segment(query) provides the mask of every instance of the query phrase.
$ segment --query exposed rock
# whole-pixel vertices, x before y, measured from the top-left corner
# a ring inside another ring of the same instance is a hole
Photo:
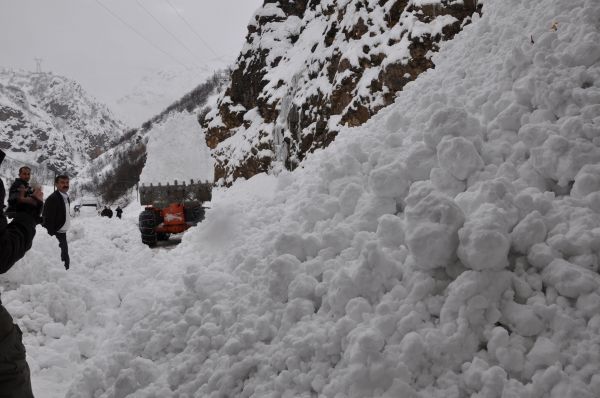
[[[231,74],[230,84],[219,99],[217,107],[206,114],[200,122],[206,129],[206,140],[216,159],[215,179],[227,185],[240,176],[247,178],[274,167],[277,162],[289,169],[297,167],[307,154],[332,142],[341,126],[359,126],[382,108],[390,104],[406,84],[434,65],[431,60],[431,53],[438,50],[438,42],[450,39],[469,23],[473,13],[482,11],[476,0],[440,0],[417,7],[407,0],[353,0],[347,1],[267,0],[250,23],[245,45]]]

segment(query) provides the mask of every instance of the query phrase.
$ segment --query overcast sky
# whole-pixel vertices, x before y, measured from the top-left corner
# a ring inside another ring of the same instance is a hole
[[[49,71],[77,80],[92,94],[101,99],[113,99],[123,94],[139,77],[157,69],[192,68],[207,65],[212,68],[217,64],[224,65],[233,61],[242,47],[247,30],[247,24],[256,9],[262,4],[263,0],[0,0],[0,67],[35,71],[37,66],[35,59],[42,58],[41,67],[43,71]]]

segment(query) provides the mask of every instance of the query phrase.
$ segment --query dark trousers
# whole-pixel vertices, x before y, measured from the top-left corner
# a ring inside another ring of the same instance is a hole
[[[66,233],[58,233],[57,231],[56,235],[55,235],[59,243],[59,246],[61,250],[61,260],[63,261],[66,268],[70,266],[70,260],[68,250],[68,246],[66,237]]]
[[[31,385],[29,366],[26,361],[26,355],[25,348],[22,342],[22,333],[18,326],[13,323],[13,319],[3,306],[0,303],[0,398],[34,398]]]

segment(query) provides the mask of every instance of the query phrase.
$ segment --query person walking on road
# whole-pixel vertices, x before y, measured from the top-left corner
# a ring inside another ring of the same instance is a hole
[[[68,270],[70,266],[70,261],[66,236],[68,230],[70,225],[70,200],[67,193],[69,189],[69,177],[66,175],[58,175],[55,179],[55,183],[56,191],[48,197],[44,205],[43,212],[43,225],[47,230],[48,234],[57,238],[61,252],[61,259],[64,263],[65,270]]]

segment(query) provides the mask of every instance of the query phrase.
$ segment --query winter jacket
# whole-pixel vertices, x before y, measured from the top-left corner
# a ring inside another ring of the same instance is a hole
[[[33,238],[35,235],[35,220],[32,214],[23,212],[17,214],[9,225],[3,211],[1,211],[0,222],[0,273],[4,273],[10,269],[14,263],[23,257],[27,250],[31,248]],[[0,196],[3,201],[5,193],[4,186],[0,179]],[[2,202],[1,207],[4,206]]]
[[[53,236],[62,228],[66,221],[66,211],[63,197],[61,193],[57,190],[48,197],[45,202],[42,214],[43,220],[43,226],[46,228],[49,235]]]
[[[8,206],[6,210],[6,213],[13,217],[15,213],[19,211],[23,211],[28,205],[27,204],[19,203],[18,200],[20,194],[19,189],[23,185],[28,191],[30,188],[28,182],[17,177],[12,184],[9,189],[8,200]]]

